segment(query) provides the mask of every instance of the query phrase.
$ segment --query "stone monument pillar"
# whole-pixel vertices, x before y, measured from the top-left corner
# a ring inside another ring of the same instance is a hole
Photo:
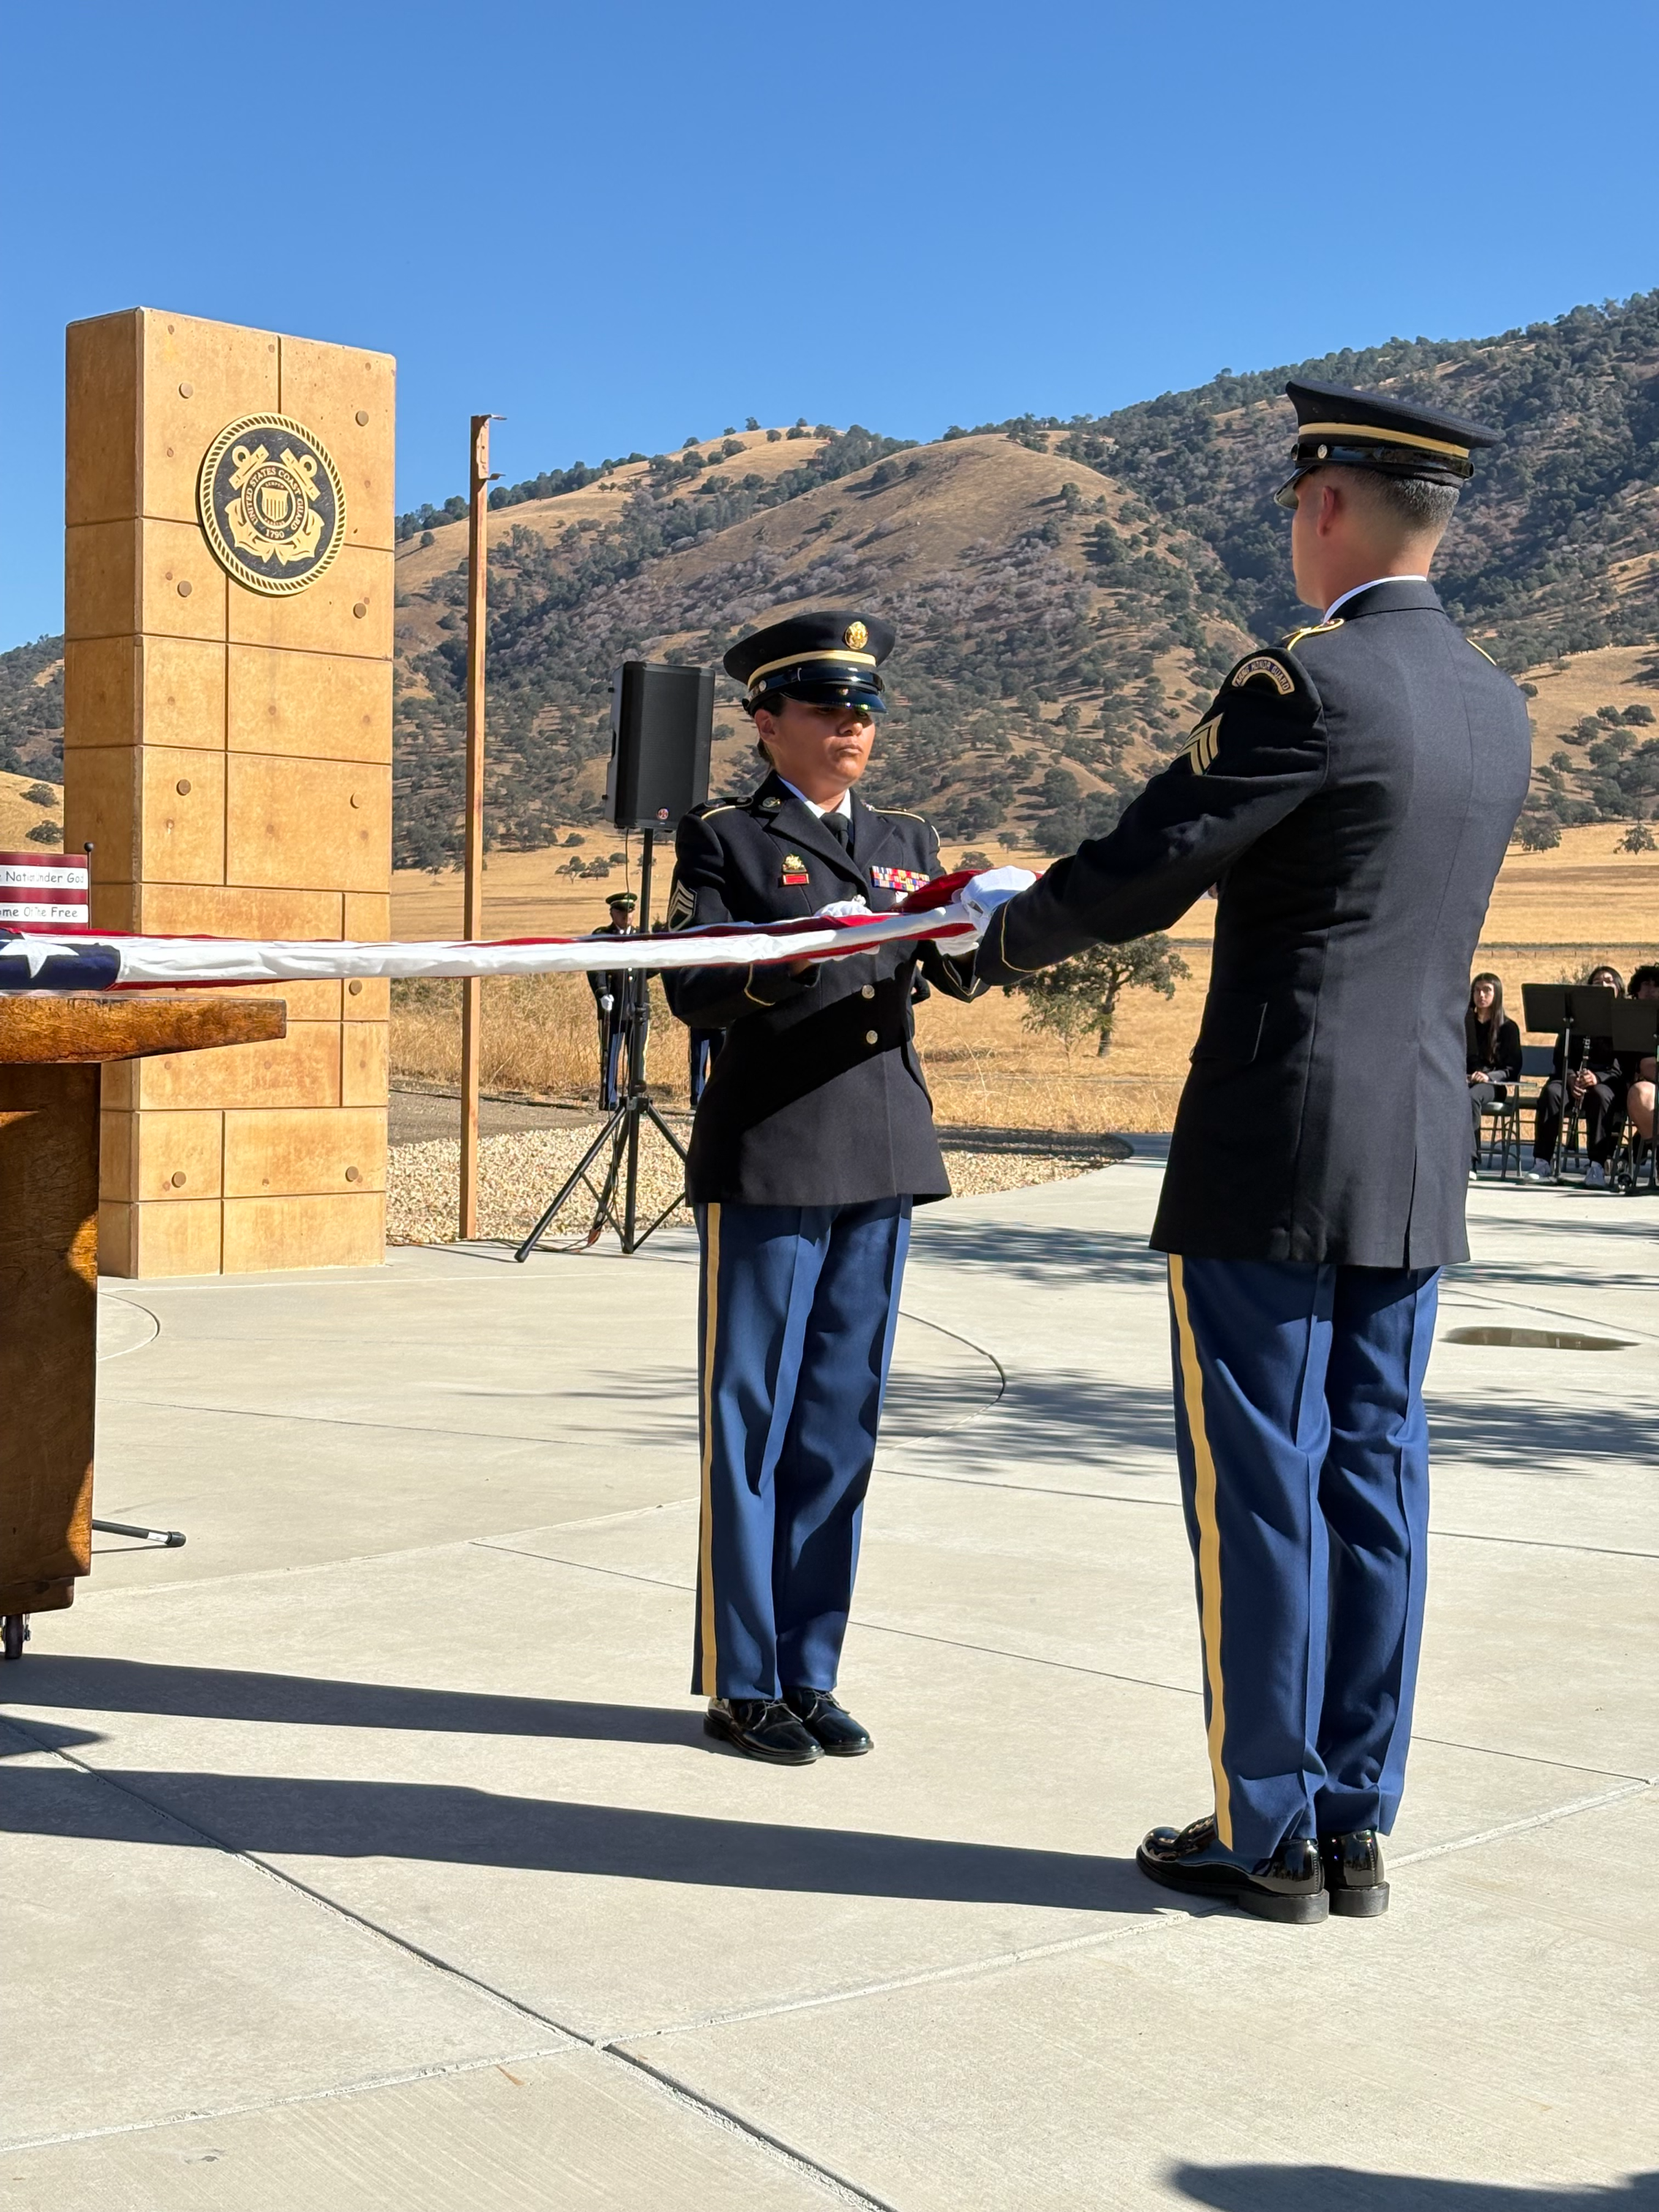
[[[96,926],[154,933],[374,939],[389,935],[395,362],[386,355],[138,308],[70,325],[67,346],[65,845],[92,840],[91,917]],[[269,986],[288,1006],[286,1037],[237,1049],[144,1060],[110,1069],[104,1090],[99,1235],[105,1273],[143,1276],[378,1263],[383,1256],[388,1008],[385,981]]]

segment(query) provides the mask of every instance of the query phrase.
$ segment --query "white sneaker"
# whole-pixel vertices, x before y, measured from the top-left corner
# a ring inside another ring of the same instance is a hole
[[[1534,1158],[1525,1170],[1526,1180],[1541,1182],[1547,1182],[1553,1181],[1553,1170],[1550,1162]]]
[[[1604,1167],[1601,1164],[1592,1162],[1588,1167],[1583,1181],[1583,1188],[1588,1189],[1606,1190],[1608,1186]]]

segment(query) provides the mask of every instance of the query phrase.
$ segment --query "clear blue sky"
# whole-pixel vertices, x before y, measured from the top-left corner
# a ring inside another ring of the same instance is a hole
[[[386,349],[400,359],[399,507],[463,488],[467,415],[501,410],[494,457],[507,477],[798,415],[927,439],[952,422],[1104,409],[1212,375],[1403,335],[1478,336],[1659,284],[1651,92],[1659,77],[1659,13],[1648,0],[1307,9],[1197,1],[1040,0],[1019,7],[902,0],[862,9],[550,0],[293,0],[285,7],[62,0],[7,14],[0,188],[8,305],[0,407],[0,647],[60,623],[62,328],[68,320],[140,303]]]

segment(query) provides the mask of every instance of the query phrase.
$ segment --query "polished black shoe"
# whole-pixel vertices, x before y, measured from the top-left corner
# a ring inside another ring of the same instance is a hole
[[[863,1755],[873,1747],[873,1739],[866,1729],[850,1716],[830,1692],[806,1688],[785,1688],[783,1702],[827,1755],[847,1757]]]
[[[1319,1837],[1318,1844],[1331,1914],[1341,1917],[1369,1917],[1380,1916],[1389,1909],[1389,1884],[1385,1877],[1381,1839],[1375,1830],[1364,1829]]]
[[[750,1757],[775,1763],[798,1765],[811,1763],[821,1756],[820,1746],[787,1705],[777,1700],[715,1698],[711,1700],[704,1718],[705,1734],[727,1742]]]
[[[1213,1816],[1206,1816],[1180,1831],[1161,1826],[1149,1832],[1137,1850],[1137,1864],[1151,1880],[1185,1893],[1235,1905],[1261,1918],[1305,1925],[1325,1918],[1328,1907],[1319,1850],[1312,1839],[1293,1838],[1285,1843],[1273,1858],[1250,1868],[1224,1855],[1219,1844]]]

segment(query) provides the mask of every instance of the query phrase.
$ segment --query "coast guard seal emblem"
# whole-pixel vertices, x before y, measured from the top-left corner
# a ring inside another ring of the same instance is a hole
[[[284,596],[297,593],[315,581],[336,558],[345,532],[345,505],[341,478],[327,450],[303,425],[283,415],[265,414],[240,418],[220,431],[204,459],[198,485],[198,520],[215,556],[234,580],[258,594]]]

